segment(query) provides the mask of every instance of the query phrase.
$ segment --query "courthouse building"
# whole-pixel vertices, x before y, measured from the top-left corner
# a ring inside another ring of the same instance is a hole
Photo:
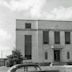
[[[22,55],[28,60],[34,62],[67,62],[72,61],[72,21],[64,21],[48,20],[29,20],[17,19],[16,22],[16,48],[21,51]]]

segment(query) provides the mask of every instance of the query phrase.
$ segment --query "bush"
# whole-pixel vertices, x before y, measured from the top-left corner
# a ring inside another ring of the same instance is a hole
[[[13,50],[12,53],[12,55],[7,56],[7,61],[6,66],[10,67],[16,64],[21,64],[24,58],[19,50],[15,49],[17,50]]]

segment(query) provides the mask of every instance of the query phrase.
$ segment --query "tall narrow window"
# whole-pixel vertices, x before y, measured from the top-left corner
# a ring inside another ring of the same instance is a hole
[[[49,31],[43,31],[43,44],[48,44],[49,42]]]
[[[45,60],[49,59],[48,58],[48,54],[49,53],[45,52]]]
[[[31,59],[32,55],[32,36],[30,35],[25,35],[25,58],[27,59]]]
[[[67,52],[67,59],[70,59],[70,54],[71,53]]]
[[[54,33],[55,43],[56,44],[60,44],[60,32],[55,31]]]
[[[31,29],[31,23],[25,23],[25,28],[30,29]]]
[[[70,44],[70,32],[65,32],[65,44]]]

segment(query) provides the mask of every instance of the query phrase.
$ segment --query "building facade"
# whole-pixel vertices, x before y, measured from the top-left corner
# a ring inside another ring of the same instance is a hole
[[[62,21],[46,20],[27,20],[17,19],[16,22],[16,48],[21,51],[22,55],[28,60],[34,62],[67,62],[72,61],[72,22],[70,21]]]

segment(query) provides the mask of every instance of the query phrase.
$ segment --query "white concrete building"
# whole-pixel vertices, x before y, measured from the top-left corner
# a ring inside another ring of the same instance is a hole
[[[27,20],[17,19],[16,22],[16,48],[20,50],[22,52],[23,56],[25,56],[27,59],[28,60],[35,62],[67,62],[72,61],[72,21],[63,21],[47,20]]]

